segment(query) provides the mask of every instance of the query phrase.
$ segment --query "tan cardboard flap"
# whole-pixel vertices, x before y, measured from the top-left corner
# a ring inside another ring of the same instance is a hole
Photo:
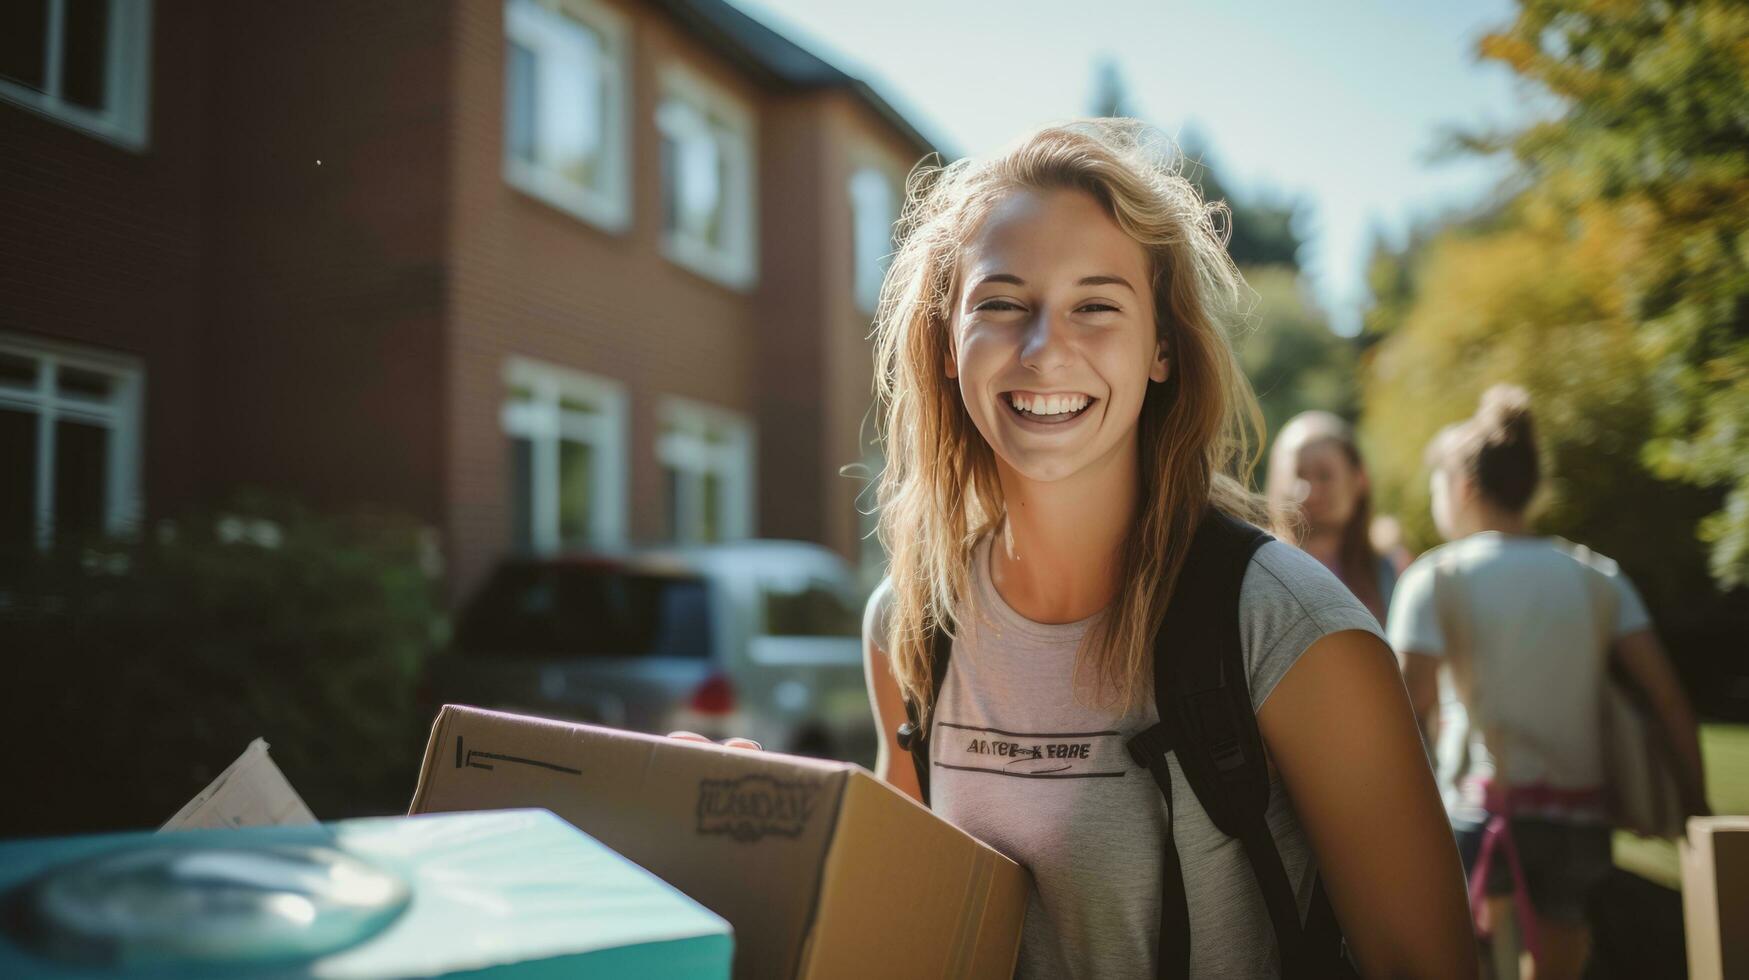
[[[1749,882],[1749,816],[1689,818],[1686,839],[1681,844],[1682,892],[1689,974],[1696,980],[1749,976]]]
[[[448,705],[439,714],[410,812],[419,813],[521,807],[546,807],[729,920],[736,930],[736,977],[795,976],[850,766],[700,744]]]
[[[862,770],[849,775],[839,830],[827,859],[819,913],[809,938],[802,975],[811,978],[929,977],[1005,980],[1013,974],[1028,886],[1026,875],[1018,866]]]
[[[1720,926],[1720,957],[1723,975],[1729,977],[1749,977],[1749,826],[1732,831],[1720,830],[1713,837],[1714,866],[1717,882],[1718,919]]]
[[[1031,883],[1029,874],[1017,864],[992,849],[986,857],[990,867],[989,886],[976,927],[976,938],[972,945],[974,957],[966,975],[970,977],[1011,978],[1015,970]]]

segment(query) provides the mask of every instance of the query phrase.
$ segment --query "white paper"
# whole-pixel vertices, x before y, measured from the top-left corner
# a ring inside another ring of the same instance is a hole
[[[293,826],[316,824],[317,820],[268,755],[268,743],[257,737],[235,761],[160,828],[160,832],[193,829],[229,829],[265,826]]]

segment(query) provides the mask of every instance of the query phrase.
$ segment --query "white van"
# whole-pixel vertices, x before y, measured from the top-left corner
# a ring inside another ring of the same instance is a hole
[[[622,555],[586,555],[515,559],[502,563],[462,611],[450,651],[433,663],[429,693],[439,703],[461,703],[656,733],[684,729],[715,737],[739,735],[756,739],[769,749],[873,765],[876,740],[862,666],[859,617],[865,596],[847,562],[826,548],[805,542],[756,540],[714,546],[652,550]]]

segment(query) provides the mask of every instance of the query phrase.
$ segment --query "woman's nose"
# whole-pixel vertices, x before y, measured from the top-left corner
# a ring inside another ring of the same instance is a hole
[[[1040,312],[1032,320],[1028,327],[1021,354],[1021,361],[1024,366],[1038,373],[1047,373],[1066,364],[1071,354],[1067,325],[1062,319],[1047,312]]]

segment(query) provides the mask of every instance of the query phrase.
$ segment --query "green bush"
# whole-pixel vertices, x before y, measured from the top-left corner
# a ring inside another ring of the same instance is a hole
[[[281,499],[253,494],[218,512],[196,514],[147,530],[137,540],[88,542],[0,563],[0,650],[13,670],[3,698],[14,789],[0,822],[0,837],[155,825],[166,819],[259,735],[319,819],[403,811],[416,778],[428,718],[417,717],[415,686],[442,624],[430,535],[408,519],[382,515],[323,516]]]

